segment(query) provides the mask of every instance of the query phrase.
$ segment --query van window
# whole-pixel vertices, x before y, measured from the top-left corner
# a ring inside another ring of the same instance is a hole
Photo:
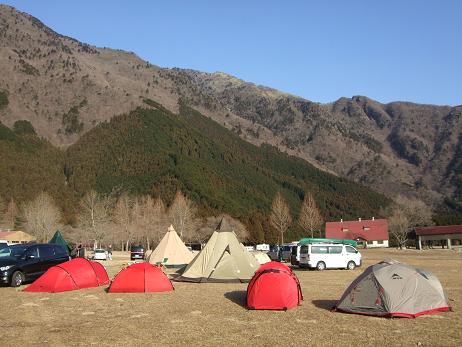
[[[349,253],[357,253],[357,252],[354,248],[350,246],[346,246],[345,249],[346,247],[346,252]]]
[[[288,252],[286,251],[291,251],[291,247],[293,246],[283,246],[283,251]]]
[[[309,249],[308,245],[304,245],[300,247],[300,254],[308,254],[309,250]]]
[[[326,246],[312,246],[311,249],[311,253],[316,254],[324,254],[328,253],[328,247]]]
[[[338,254],[342,253],[342,246],[332,246],[330,247],[329,248],[329,253],[332,254]]]

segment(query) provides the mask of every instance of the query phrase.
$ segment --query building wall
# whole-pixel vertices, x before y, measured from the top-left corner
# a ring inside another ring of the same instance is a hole
[[[384,248],[389,247],[389,245],[388,240],[374,240],[372,241],[368,241],[367,246],[367,248]],[[381,243],[379,242],[381,241]]]

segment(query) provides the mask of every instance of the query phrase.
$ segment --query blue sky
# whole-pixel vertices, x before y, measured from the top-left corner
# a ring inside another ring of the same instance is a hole
[[[383,102],[400,100],[427,103],[457,105],[462,104],[462,28],[460,16],[462,12],[462,1],[401,0],[365,1],[256,1],[118,1],[61,1],[57,0],[25,1],[0,1],[9,4],[38,18],[57,32],[94,45],[129,50],[158,66],[189,68],[210,72],[222,71],[252,82],[272,87],[319,102],[331,102],[342,96],[365,95]]]

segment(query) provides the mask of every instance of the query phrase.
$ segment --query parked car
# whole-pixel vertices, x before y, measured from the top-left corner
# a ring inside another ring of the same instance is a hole
[[[259,251],[263,251],[267,252],[270,251],[270,245],[268,244],[257,244],[256,246],[256,250]]]
[[[8,247],[8,242],[5,240],[0,240],[0,250],[4,248]]]
[[[318,270],[322,270],[330,268],[343,268],[352,270],[356,267],[361,265],[361,255],[357,249],[349,245],[330,243],[320,243],[316,244],[308,244],[300,246],[300,267],[315,268]]]
[[[93,255],[93,260],[107,260],[108,258],[108,252],[104,249],[95,249]]]
[[[292,265],[297,265],[298,267],[300,260],[300,252],[301,246],[299,245],[295,245],[297,246],[292,246],[291,252],[291,256],[290,261]]]
[[[291,259],[292,249],[293,246],[297,245],[297,243],[290,243],[286,244],[281,245],[283,246],[275,245],[270,247],[270,251],[266,253],[270,258],[271,260],[278,261],[279,259],[279,250],[282,246],[282,250],[283,254],[282,257],[282,261],[289,262],[290,262]]]
[[[52,244],[19,244],[9,246],[0,250],[0,283],[9,285],[16,287],[26,282],[32,281],[39,277],[51,267],[70,260],[70,258],[63,246]]]
[[[130,256],[131,260],[140,259],[144,259],[145,253],[144,247],[139,245],[137,246],[132,246],[131,248],[131,252]]]

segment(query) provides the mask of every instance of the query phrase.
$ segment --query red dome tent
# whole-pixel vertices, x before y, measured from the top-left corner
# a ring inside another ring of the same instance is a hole
[[[268,269],[277,269],[291,272],[292,274],[292,269],[288,266],[280,262],[274,261],[272,261],[261,265],[257,270],[256,272],[259,272]]]
[[[128,293],[151,292],[161,292],[174,290],[172,283],[160,268],[144,261],[143,263],[135,263],[120,271],[113,280],[108,291],[110,293]]]
[[[248,286],[247,291],[247,306],[249,309],[266,310],[285,310],[293,308],[299,305],[303,297],[298,278],[296,276],[289,267],[278,262],[271,262],[262,265],[255,273]]]
[[[76,258],[74,259],[49,268],[46,272],[30,285],[23,290],[27,292],[60,292],[76,290],[85,288],[96,287],[103,285],[109,284],[109,279],[106,270],[100,263],[87,260],[83,258]]]

